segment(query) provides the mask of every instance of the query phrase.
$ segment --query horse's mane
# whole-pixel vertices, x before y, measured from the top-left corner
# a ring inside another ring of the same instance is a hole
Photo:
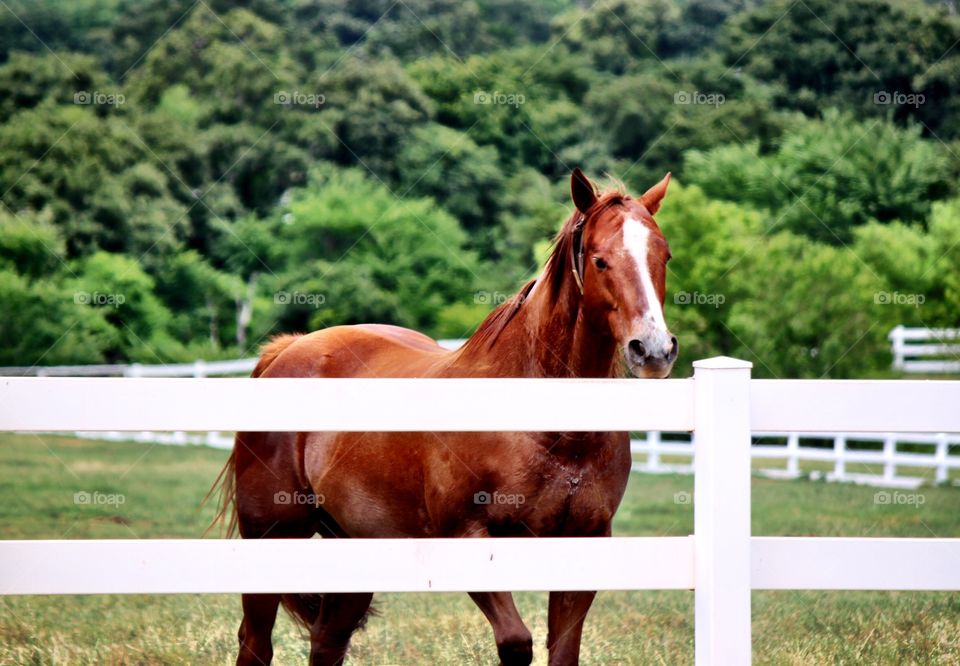
[[[467,344],[492,344],[521,309],[531,291],[540,282],[550,289],[551,299],[556,302],[562,290],[565,280],[572,279],[569,263],[574,239],[574,228],[584,214],[575,209],[554,238],[552,250],[541,276],[530,280],[514,295],[492,311],[479,326]],[[597,200],[585,216],[588,221],[594,218],[608,208],[622,203],[627,197],[618,182],[617,188],[598,195]]]

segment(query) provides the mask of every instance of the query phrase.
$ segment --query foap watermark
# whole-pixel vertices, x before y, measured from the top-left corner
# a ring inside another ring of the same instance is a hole
[[[878,305],[904,305],[916,307],[920,307],[924,304],[926,299],[924,294],[919,294],[915,293],[911,294],[898,292],[879,291],[874,293],[874,303]]]
[[[274,294],[274,303],[281,305],[303,305],[318,308],[322,306],[326,303],[326,296],[322,293],[293,291],[294,292],[283,291],[279,291]]]
[[[718,293],[708,293],[679,291],[674,296],[674,303],[680,305],[684,305],[711,306],[717,309],[724,304],[726,300],[724,294]]]
[[[525,95],[518,93],[510,93],[498,91],[491,92],[481,90],[474,93],[474,103],[482,105],[499,105],[512,106],[516,108],[525,103]]]
[[[497,306],[503,304],[510,298],[510,294],[496,291],[491,292],[485,291],[477,291],[474,295],[474,303],[484,305],[493,305]]]
[[[284,491],[279,491],[274,494],[274,503],[278,505],[296,505],[319,506],[325,504],[325,496],[321,493],[313,493],[297,491],[292,492]]]
[[[325,103],[325,95],[318,93],[306,93],[296,90],[291,92],[287,91],[279,91],[274,94],[274,103],[279,105],[294,106],[312,106],[317,109]]]
[[[925,495],[918,493],[907,493],[895,491],[891,492],[887,491],[881,491],[874,494],[874,505],[902,505],[919,507],[925,504]]]
[[[503,493],[496,491],[492,492],[480,491],[474,494],[473,500],[475,505],[501,505],[518,506],[525,503],[525,496],[521,494]]]
[[[73,501],[75,505],[82,506],[111,506],[118,507],[124,504],[126,500],[125,495],[117,493],[105,493],[98,491],[78,491],[73,494]]]
[[[693,500],[692,493],[685,491],[674,493],[673,500],[675,504],[680,505],[691,505]]]
[[[73,296],[74,303],[78,305],[103,306],[107,306],[117,308],[126,302],[125,294],[119,293],[113,293],[77,291]]]
[[[898,91],[876,91],[873,96],[873,104],[878,105],[911,106],[917,108],[925,103],[925,95],[918,93],[905,93]]]
[[[81,105],[112,106],[119,106],[125,103],[126,99],[123,93],[94,91],[79,91],[74,94],[73,98],[74,104]]]
[[[674,104],[689,105],[705,105],[717,107],[725,103],[725,96],[721,93],[679,90],[674,95]]]

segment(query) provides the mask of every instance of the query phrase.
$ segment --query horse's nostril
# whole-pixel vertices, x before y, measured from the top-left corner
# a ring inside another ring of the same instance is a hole
[[[675,336],[671,336],[670,340],[670,344],[668,348],[667,355],[668,358],[674,358],[678,355],[679,347],[677,338]]]
[[[644,345],[639,340],[635,339],[629,342],[628,346],[628,350],[632,360],[635,362],[641,362],[646,359],[647,354]]]

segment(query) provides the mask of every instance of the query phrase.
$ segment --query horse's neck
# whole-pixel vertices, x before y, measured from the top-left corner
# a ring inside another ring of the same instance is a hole
[[[541,282],[535,286],[520,309],[491,346],[471,351],[471,355],[484,355],[483,359],[474,357],[462,359],[475,367],[488,368],[491,375],[509,377],[609,377],[614,362],[615,344],[612,339],[604,339],[589,330],[585,324],[579,308],[580,292],[570,279],[562,288],[555,301],[550,293],[550,286]]]

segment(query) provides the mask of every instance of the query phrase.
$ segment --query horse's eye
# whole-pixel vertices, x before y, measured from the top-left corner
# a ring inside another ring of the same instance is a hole
[[[608,266],[607,262],[603,258],[599,257],[594,257],[593,260],[595,265],[597,269],[602,271],[606,269]]]

